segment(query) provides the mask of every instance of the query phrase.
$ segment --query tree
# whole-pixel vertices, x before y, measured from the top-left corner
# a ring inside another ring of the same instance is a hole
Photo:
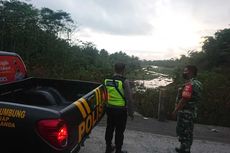
[[[28,33],[33,34],[35,32],[31,33],[32,28],[33,29],[37,29],[38,11],[38,10],[33,8],[32,5],[29,5],[25,3],[13,0],[10,1],[0,1],[0,31],[1,35],[0,40],[1,49],[6,50],[15,50],[18,46],[22,47],[22,45],[27,45],[26,41],[30,38],[24,36]]]
[[[58,11],[54,11],[48,8],[42,8],[40,11],[40,16],[39,25],[41,28],[42,29],[53,34],[58,34],[60,32],[66,32],[68,33],[74,30],[75,27],[74,22],[71,18],[69,14],[65,12],[60,10]]]
[[[230,64],[230,29],[223,29],[225,30],[221,30],[215,33],[215,35],[213,38],[212,36],[206,37],[206,39],[202,48],[202,50],[206,53],[207,57],[207,59],[209,62],[209,68],[221,66],[229,66]]]

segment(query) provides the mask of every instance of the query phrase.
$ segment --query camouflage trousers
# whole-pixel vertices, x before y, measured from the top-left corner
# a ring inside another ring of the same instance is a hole
[[[191,146],[193,142],[193,136],[194,120],[194,116],[192,112],[185,110],[181,110],[183,111],[179,111],[177,115],[177,121],[176,132],[179,139],[179,141],[181,144],[180,148],[185,151],[190,151]]]

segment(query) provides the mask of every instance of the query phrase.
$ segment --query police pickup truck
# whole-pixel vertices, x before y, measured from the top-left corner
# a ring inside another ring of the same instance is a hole
[[[41,78],[26,77],[26,68],[22,60],[18,54],[14,53],[0,51],[0,147],[0,153],[7,153],[71,153],[78,152],[81,146],[90,133],[91,131],[104,115],[104,106],[107,100],[106,88],[102,85],[98,83],[74,80],[64,80]]]

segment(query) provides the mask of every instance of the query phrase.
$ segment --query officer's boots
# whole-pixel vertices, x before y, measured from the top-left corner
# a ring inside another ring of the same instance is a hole
[[[191,153],[190,150],[186,150],[179,148],[176,147],[175,149],[177,153]]]
[[[115,153],[128,153],[128,152],[123,150],[117,151],[117,149]]]
[[[115,150],[115,146],[109,145],[107,145],[106,148],[106,152],[104,153],[111,153]]]
[[[116,147],[116,152],[114,153],[129,153],[127,151],[121,150],[121,147]]]

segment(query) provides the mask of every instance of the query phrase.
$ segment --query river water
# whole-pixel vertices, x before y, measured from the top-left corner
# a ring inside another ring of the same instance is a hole
[[[153,71],[148,70],[145,68],[142,69],[146,72],[145,75],[151,75],[157,78],[149,80],[136,80],[134,81],[136,86],[137,90],[144,90],[148,88],[155,88],[165,86],[173,82],[173,79],[168,76],[168,75],[160,73]],[[152,66],[153,68],[157,68],[156,66]]]

